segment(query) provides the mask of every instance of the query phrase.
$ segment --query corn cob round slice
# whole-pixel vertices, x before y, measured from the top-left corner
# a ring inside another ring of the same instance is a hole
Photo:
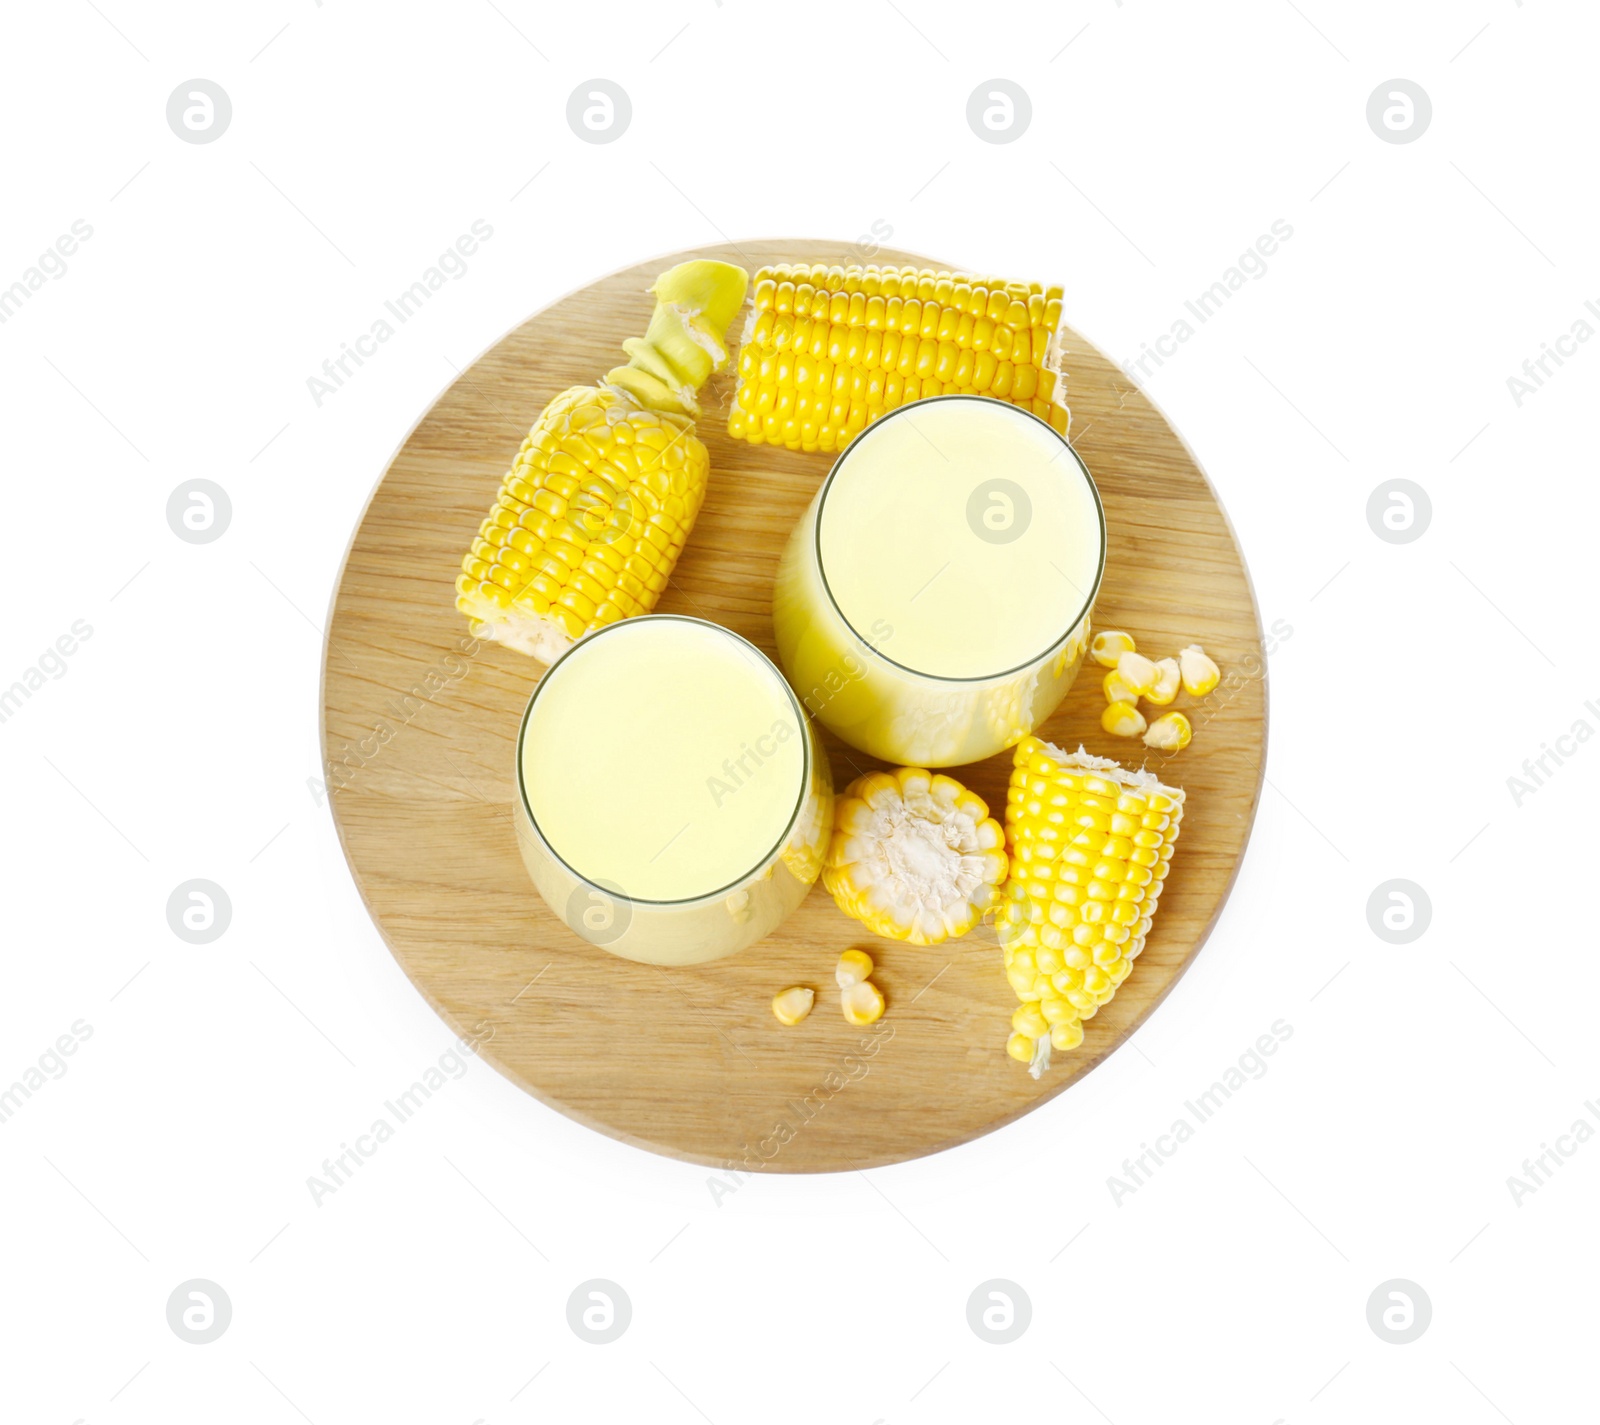
[[[1024,407],[1065,434],[1069,424],[1059,352],[1062,288],[929,269],[796,264],[764,267],[757,272],[738,364],[738,381],[728,430],[734,438],[810,451],[839,451],[872,420],[909,401],[940,394],[985,394]]]
[[[873,772],[856,779],[835,802],[835,831],[822,879],[841,909],[880,936],[929,946],[967,933],[992,905],[1007,868],[1003,832],[983,801],[950,777],[916,768],[901,768],[891,773]]]
[[[1130,770],[1080,750],[1071,754],[1030,735],[1016,747],[1005,815],[1010,871],[997,921],[1007,977],[1022,1004],[1013,1019],[1007,1053],[1028,1064],[1036,1078],[1048,1064],[1051,1048],[1068,1050],[1083,1041],[1082,1023],[1110,1001],[1145,946],[1178,835],[1186,795],[1146,772]]]
[[[583,635],[622,618],[651,611],[668,580],[703,502],[709,466],[707,451],[695,434],[696,390],[728,358],[721,336],[742,303],[748,279],[742,268],[719,262],[695,261],[671,269],[655,282],[656,307],[646,336],[623,343],[630,359],[596,386],[570,388],[548,403],[521,448],[466,556],[456,583],[456,607],[472,621],[475,636],[498,641],[550,663]]]

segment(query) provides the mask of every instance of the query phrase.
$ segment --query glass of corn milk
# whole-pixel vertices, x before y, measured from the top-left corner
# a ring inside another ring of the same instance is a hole
[[[944,768],[984,759],[1030,734],[1060,704],[1082,663],[1106,555],[1105,516],[1094,480],[1066,438],[1029,412],[992,398],[951,394],[898,406],[864,429],[839,457],[788,541],[773,593],[774,622],[780,661],[807,711],[852,746],[893,764]]]
[[[578,642],[546,671],[530,699],[518,736],[516,822],[522,857],[541,896],[577,935],[624,958],[663,965],[693,964],[730,955],[768,934],[799,904],[819,874],[832,828],[832,775],[809,719],[777,668],[751,643],[712,622],[672,615],[646,615],[611,624]]]

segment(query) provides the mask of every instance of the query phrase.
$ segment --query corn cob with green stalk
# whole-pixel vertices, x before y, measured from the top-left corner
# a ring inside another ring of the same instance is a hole
[[[710,461],[694,431],[697,391],[728,359],[723,335],[744,301],[748,280],[743,268],[712,260],[681,263],[659,277],[651,289],[658,300],[646,335],[623,342],[630,361],[611,370],[597,386],[571,388],[551,400],[526,438],[463,562],[456,585],[458,609],[472,621],[474,636],[497,641],[549,663],[589,631],[652,609],[670,576],[703,501]]]

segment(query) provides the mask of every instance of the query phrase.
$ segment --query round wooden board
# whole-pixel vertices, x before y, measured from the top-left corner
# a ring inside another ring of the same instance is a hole
[[[825,1171],[893,1163],[976,1138],[1054,1096],[1094,1067],[1152,1011],[1203,944],[1231,887],[1254,819],[1265,755],[1266,695],[1261,629],[1243,559],[1214,493],[1182,440],[1115,365],[1074,335],[1065,356],[1073,440],[1096,479],[1106,506],[1110,553],[1095,626],[1127,628],[1154,657],[1200,641],[1224,668],[1225,685],[1191,711],[1197,734],[1186,752],[1147,763],[1189,793],[1183,831],[1148,946],[1114,1001],[1086,1026],[1086,1042],[1035,1081],[1002,1051],[1015,1003],[990,926],[946,947],[916,948],[874,938],[837,910],[821,883],[777,933],[738,956],[672,971],[623,961],[578,939],[539,900],[519,858],[512,821],[514,735],[541,666],[493,643],[462,652],[467,626],[452,604],[456,569],[529,425],[557,391],[593,381],[618,361],[621,340],[643,332],[653,305],[645,290],[662,269],[694,255],[740,262],[850,262],[842,244],[765,240],[661,257],[593,283],[531,318],[490,348],[435,402],[391,462],[357,528],[333,603],[324,662],[323,734],[333,812],[358,887],[397,960],[437,1011],[516,1084],[578,1121],[630,1143],[695,1162],[783,1171]],[[711,490],[659,610],[701,616],[732,628],[774,656],[769,596],[781,546],[830,466],[830,457],[732,442],[724,427],[733,381],[726,372],[707,388],[700,434],[711,452]],[[1041,737],[1135,763],[1146,749],[1100,732],[1101,670],[1090,662]],[[837,953],[856,944],[871,950],[889,1009],[873,1032],[850,1028],[838,1013],[832,979]],[[774,991],[794,983],[818,989],[817,1009],[797,1029],[780,1027],[768,1008]],[[1002,814],[1009,752],[956,774]],[[878,764],[826,736],[837,787]],[[930,259],[890,252],[876,260],[937,267]]]

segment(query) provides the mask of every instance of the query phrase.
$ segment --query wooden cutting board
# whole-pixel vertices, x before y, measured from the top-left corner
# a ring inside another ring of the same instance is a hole
[[[1170,759],[1100,732],[1101,671],[1091,662],[1041,737],[1149,766],[1188,791],[1183,830],[1149,943],[1115,1000],[1087,1025],[1083,1047],[1056,1060],[1038,1083],[1002,1052],[1015,1003],[991,926],[947,946],[920,949],[874,938],[837,910],[822,884],[769,939],[719,963],[669,970],[623,961],[578,939],[539,900],[519,858],[512,822],[514,735],[541,666],[496,644],[473,645],[453,602],[457,566],[525,432],[549,398],[618,364],[622,339],[643,332],[653,306],[646,290],[659,271],[695,255],[742,263],[854,261],[842,243],[760,241],[660,257],[579,290],[522,323],[475,361],[414,427],[378,485],[354,535],[333,605],[324,660],[323,733],[332,811],[359,890],[398,962],[441,1016],[516,1084],[576,1120],[632,1144],[704,1164],[782,1171],[828,1171],[898,1162],[985,1134],[1061,1092],[1123,1042],[1159,1002],[1204,943],[1234,880],[1255,814],[1265,756],[1266,694],[1262,635],[1247,572],[1224,511],[1185,444],[1115,364],[1073,335],[1065,357],[1074,442],[1099,484],[1109,525],[1109,559],[1094,624],[1127,629],[1157,658],[1199,641],[1224,668],[1225,685],[1191,710],[1195,741]],[[732,628],[775,657],[768,601],[781,546],[830,466],[830,457],[734,443],[724,429],[733,378],[725,373],[707,388],[700,434],[711,452],[711,489],[659,611],[704,616]],[[859,944],[873,955],[889,1009],[870,1032],[845,1024],[830,986],[838,952]],[[956,773],[1001,816],[1011,756],[1004,754]],[[818,1007],[798,1029],[780,1027],[768,1008],[773,992],[792,983],[816,987]],[[838,787],[877,764],[825,734]],[[886,251],[876,261],[939,266],[927,258]]]

